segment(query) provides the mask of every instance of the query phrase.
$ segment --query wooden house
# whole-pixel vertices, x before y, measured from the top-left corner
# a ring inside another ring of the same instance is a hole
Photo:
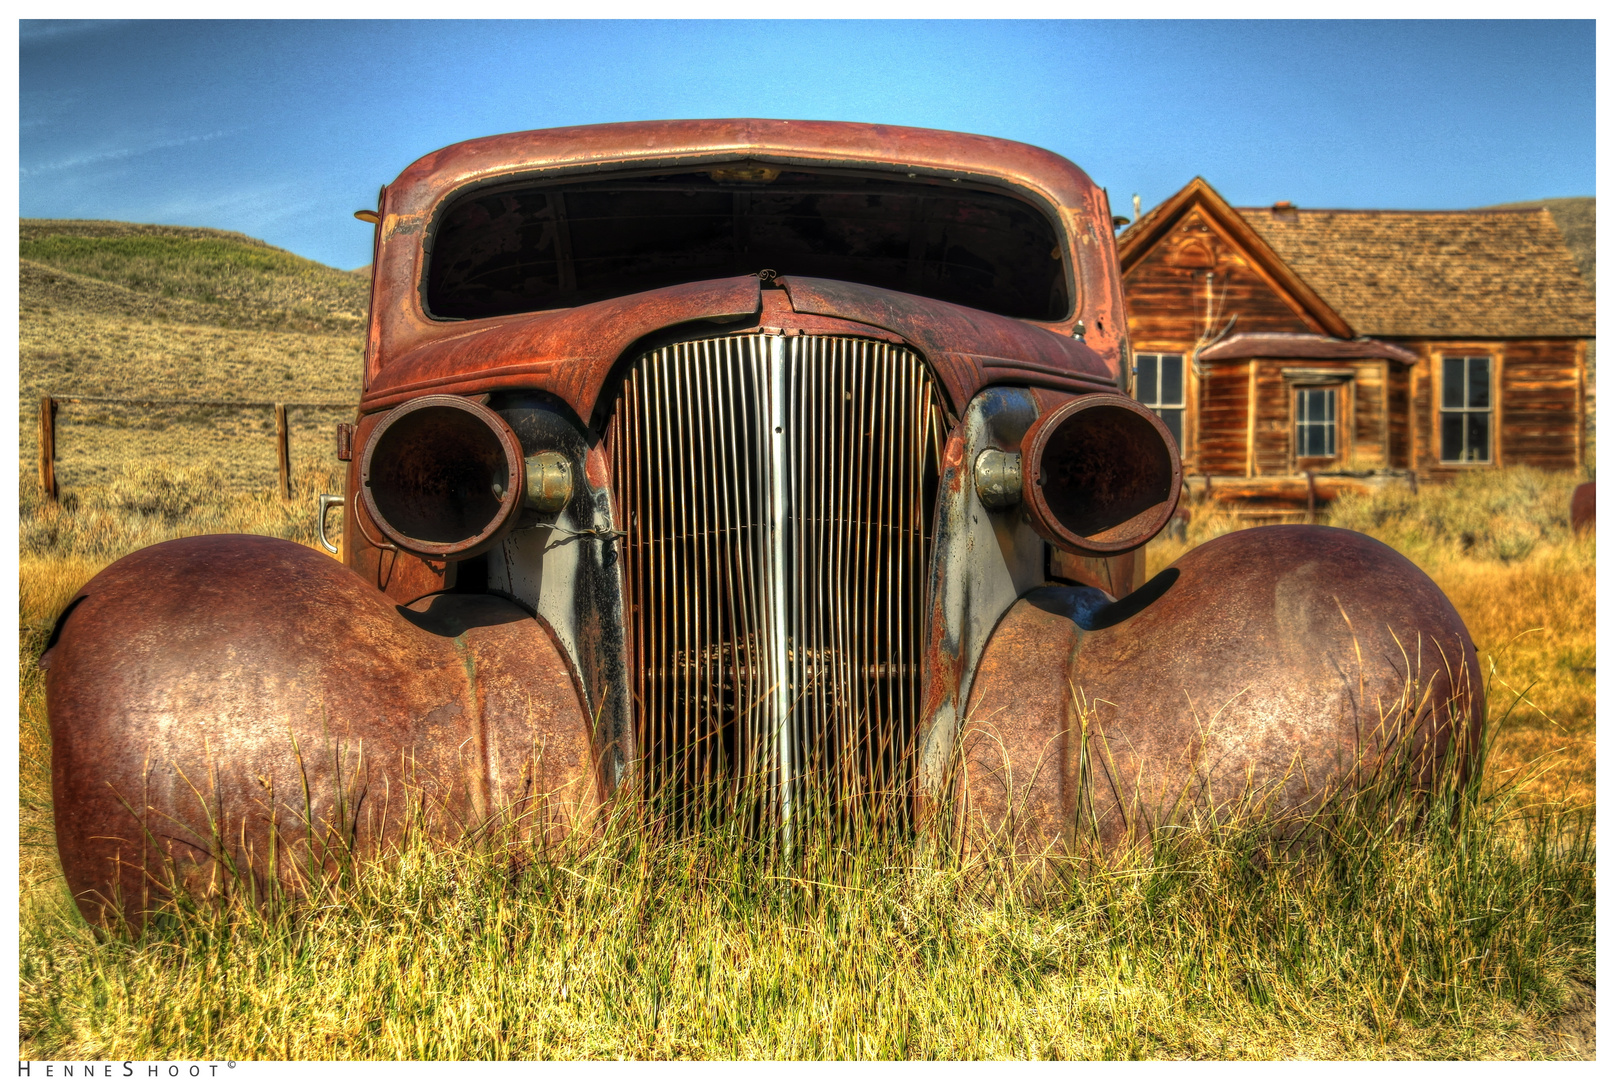
[[[1235,209],[1198,177],[1117,236],[1133,351],[1133,394],[1156,411],[1179,438],[1189,488],[1252,504],[1292,507],[1370,482],[1442,480],[1463,470],[1525,464],[1551,469],[1575,469],[1584,461],[1588,349],[1594,334],[1594,301],[1547,210],[1409,211],[1310,210],[1289,205]]]

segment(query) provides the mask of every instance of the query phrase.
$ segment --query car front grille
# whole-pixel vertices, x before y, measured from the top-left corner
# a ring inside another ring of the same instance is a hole
[[[645,788],[680,820],[745,807],[752,822],[797,822],[816,814],[889,820],[907,814],[908,755],[919,703],[926,581],[945,419],[936,389],[919,355],[905,348],[866,339],[748,334],[676,344],[642,355],[626,372],[608,432],[618,519],[626,530],[624,574],[638,741]]]

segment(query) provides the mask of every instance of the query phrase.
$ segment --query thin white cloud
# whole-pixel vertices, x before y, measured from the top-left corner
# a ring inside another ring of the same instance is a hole
[[[176,193],[175,197],[147,202],[138,208],[129,208],[140,220],[169,223],[200,224],[243,232],[253,236],[272,231],[277,223],[306,217],[315,211],[317,204],[307,198],[307,193],[299,184],[281,183],[219,193]]]
[[[48,41],[56,41],[97,32],[121,25],[129,20],[19,20],[19,45],[25,48],[29,45]]]
[[[25,130],[56,125],[72,115],[79,103],[87,97],[86,91],[80,88],[46,90],[22,90],[19,95],[19,111],[20,129]]]
[[[210,132],[135,146],[120,147],[48,162],[20,169],[20,176],[24,178],[71,169],[77,169],[106,162],[127,159],[145,154],[217,139],[233,134],[231,130],[217,130]]]

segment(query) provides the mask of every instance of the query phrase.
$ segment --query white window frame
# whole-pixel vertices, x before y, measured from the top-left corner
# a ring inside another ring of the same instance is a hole
[[[1292,418],[1293,457],[1297,460],[1334,460],[1340,457],[1340,425],[1342,384],[1315,386],[1296,385],[1292,387]],[[1312,420],[1304,416],[1302,405],[1302,394],[1327,394],[1327,414],[1322,420]],[[1320,454],[1303,453],[1305,443],[1304,429],[1316,427],[1326,431],[1327,452]]]
[[[1458,355],[1439,355],[1440,374],[1435,437],[1438,460],[1441,465],[1487,466],[1494,463],[1494,444],[1498,434],[1496,419],[1496,380],[1498,360],[1493,354],[1478,352],[1466,352]],[[1473,363],[1476,359],[1485,361],[1486,405],[1474,406],[1469,403],[1473,384]],[[1463,383],[1458,396],[1460,404],[1451,406],[1446,403],[1449,384],[1447,366],[1450,361],[1461,361]],[[1449,416],[1461,417],[1459,457],[1448,457],[1445,433],[1446,421]],[[1470,446],[1468,416],[1483,414],[1486,418],[1486,435],[1480,448]],[[1473,456],[1476,448],[1484,452],[1484,457]]]
[[[1134,354],[1134,398],[1155,413],[1172,432],[1174,418],[1177,426],[1174,432],[1182,454],[1187,411],[1186,402],[1188,391],[1188,366],[1183,353],[1161,352],[1146,352]],[[1176,361],[1178,368],[1178,381],[1179,393],[1177,402],[1163,401],[1161,392],[1163,383],[1160,374],[1162,361]],[[1150,380],[1154,388],[1154,393],[1149,400],[1140,393],[1145,366],[1152,368]],[[1175,417],[1169,418],[1166,413],[1174,413]]]

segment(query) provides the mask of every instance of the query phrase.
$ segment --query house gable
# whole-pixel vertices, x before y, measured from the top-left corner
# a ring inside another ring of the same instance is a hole
[[[1209,184],[1199,177],[1118,237],[1118,252],[1127,300],[1130,333],[1139,348],[1175,343],[1186,348],[1232,333],[1314,333],[1346,338],[1355,336],[1351,326],[1310,288]]]

